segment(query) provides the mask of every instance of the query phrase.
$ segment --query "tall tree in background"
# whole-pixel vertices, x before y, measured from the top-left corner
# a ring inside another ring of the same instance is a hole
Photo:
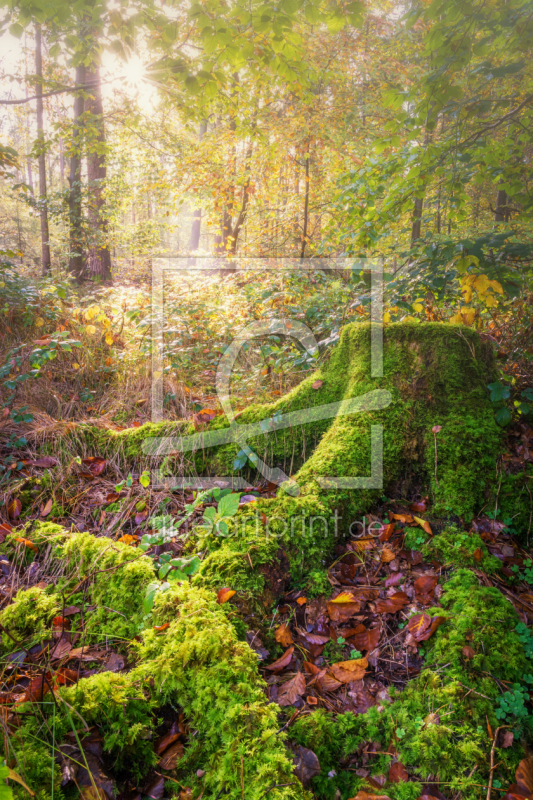
[[[86,122],[91,137],[87,146],[88,213],[89,233],[89,246],[85,272],[86,276],[99,281],[111,281],[111,258],[107,239],[108,225],[106,216],[105,185],[107,176],[106,159],[106,141],[101,90],[100,68],[98,62],[94,61],[90,69],[86,71],[86,81],[90,86],[85,104]]]
[[[51,257],[49,239],[49,231],[47,201],[47,196],[44,131],[42,89],[42,35],[41,24],[35,23],[35,60],[37,81],[36,86],[37,121],[38,141],[39,193],[40,222],[41,230],[41,256],[42,274],[47,275],[51,270]]]
[[[194,209],[193,215],[189,245],[189,250],[191,253],[198,250],[199,246],[201,229],[201,224],[202,208]],[[207,120],[202,120],[199,126],[198,135],[198,142],[201,143],[207,129]]]
[[[84,95],[82,90],[77,90],[74,101],[74,111],[73,130],[71,146],[69,183],[70,187],[69,202],[70,247],[69,272],[78,280],[82,280],[84,268],[83,247],[82,196],[81,185],[82,147],[82,118],[84,114]],[[86,81],[86,69],[84,64],[79,64],[76,68],[76,86],[84,85]]]

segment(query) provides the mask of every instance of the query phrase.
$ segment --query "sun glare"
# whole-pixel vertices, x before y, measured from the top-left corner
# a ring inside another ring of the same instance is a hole
[[[144,68],[141,59],[135,54],[133,54],[124,66],[124,74],[129,84],[138,85],[144,76]]]

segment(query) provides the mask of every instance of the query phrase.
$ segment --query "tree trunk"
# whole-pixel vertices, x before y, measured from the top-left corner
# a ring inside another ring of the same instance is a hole
[[[81,121],[84,111],[84,99],[82,93],[78,92],[75,96],[74,103],[74,119],[73,134],[71,146],[70,169],[69,182],[70,186],[69,205],[70,245],[69,272],[80,282],[83,278],[84,267],[83,250],[82,199],[81,184]],[[85,84],[86,70],[85,65],[78,65],[76,69],[76,85]]]
[[[304,258],[308,234],[308,223],[309,201],[309,188],[310,180],[309,176],[310,160],[309,148],[306,155],[305,168],[305,191],[304,210],[304,214],[302,238],[300,258]]]
[[[189,253],[198,250],[200,240],[202,208],[194,209],[189,246]],[[201,143],[207,128],[207,123],[205,119],[199,124],[198,138],[198,142]]]
[[[503,190],[499,189],[497,193],[496,204],[496,208],[494,214],[494,222],[508,222],[507,201],[507,193]]]
[[[32,171],[31,158],[29,154],[26,160],[27,164],[28,182],[32,195],[34,195],[34,188]],[[27,143],[28,153],[30,148],[31,135],[30,128],[30,117],[29,112],[26,117]],[[25,94],[28,99],[28,89],[26,84]]]
[[[43,277],[51,272],[51,259],[49,239],[49,231],[47,203],[46,166],[45,162],[42,87],[42,36],[40,24],[35,24],[35,58],[37,81],[36,87],[37,103],[37,123],[39,155],[38,159],[39,171],[39,194],[41,241],[41,265]]]
[[[88,195],[88,216],[90,239],[86,267],[86,275],[96,281],[111,281],[111,258],[107,240],[107,232],[106,205],[104,193],[107,174],[106,167],[106,142],[100,81],[99,64],[93,64],[92,68],[87,70],[86,81],[91,84],[90,95],[85,104],[86,111],[90,117],[90,124],[94,132],[92,141],[88,144],[87,163]]]
[[[421,221],[423,205],[423,198],[415,198],[414,204],[413,215],[413,219],[411,237],[411,248],[415,244],[416,240],[420,238],[421,232]]]

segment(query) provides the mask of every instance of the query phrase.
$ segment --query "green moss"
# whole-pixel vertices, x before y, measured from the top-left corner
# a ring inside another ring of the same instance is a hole
[[[421,551],[427,559],[436,559],[446,566],[467,567],[480,569],[489,574],[496,572],[501,569],[501,563],[499,559],[490,555],[484,542],[478,534],[465,532],[455,526],[450,526],[441,533],[430,536],[421,529],[410,528],[405,538],[405,547]],[[476,555],[481,557],[476,559]]]
[[[215,593],[186,584],[173,586],[168,592],[157,596],[154,613],[154,624],[170,626],[161,634],[151,628],[143,633],[140,641],[132,642],[130,657],[136,665],[128,674],[105,673],[80,680],[76,686],[61,689],[55,716],[57,742],[75,722],[78,729],[80,718],[88,725],[96,725],[103,736],[103,744],[119,777],[126,771],[143,774],[154,761],[153,746],[154,731],[158,723],[158,709],[168,706],[184,708],[193,732],[179,774],[195,793],[202,791],[195,771],[202,768],[206,773],[201,785],[214,795],[226,786],[230,798],[241,797],[241,762],[243,766],[246,797],[259,800],[265,787],[277,783],[292,783],[292,763],[278,731],[277,708],[267,702],[264,684],[257,671],[257,655],[237,635]],[[85,534],[64,534],[61,550],[70,566],[76,565],[77,575],[92,575],[96,562],[103,569],[111,560],[120,565],[124,549],[115,550],[116,544],[107,539],[94,539],[90,545]],[[28,719],[23,729],[13,735],[11,741],[19,763],[24,763],[28,740],[33,749],[34,737],[38,735],[36,766],[50,758],[50,718],[44,729],[40,722]],[[99,584],[97,577],[89,590],[90,599],[105,606],[118,601],[108,574],[107,580]],[[135,598],[142,597],[142,574],[125,578],[133,584],[124,586],[122,604],[135,605]],[[28,770],[40,792],[52,775],[36,767]],[[291,786],[273,791],[275,800],[294,800],[302,793]],[[26,608],[28,593],[20,593],[15,607]],[[52,604],[60,595],[48,597],[48,616],[56,609]],[[55,707],[45,703],[41,710],[49,717]],[[57,531],[51,530],[52,535],[57,543]],[[122,576],[131,564],[119,571]],[[93,624],[89,615],[86,626]],[[39,616],[34,624],[42,625]]]
[[[41,588],[33,587],[27,590],[19,590],[13,603],[5,608],[0,613],[0,623],[7,632],[2,634],[2,645],[4,650],[12,651],[14,646],[14,640],[21,643],[26,641],[30,636],[33,643],[39,641],[53,618],[59,611],[61,605],[58,596],[46,594]]]
[[[249,441],[263,459],[283,467],[289,474],[294,472],[294,443],[304,462],[294,477],[300,488],[299,496],[291,496],[280,490],[275,500],[261,501],[255,508],[267,518],[266,534],[286,547],[291,560],[291,574],[295,580],[305,580],[310,569],[322,568],[338,537],[344,536],[352,523],[360,519],[388,488],[401,482],[403,492],[411,485],[426,486],[432,493],[437,513],[444,510],[469,520],[493,488],[502,433],[495,422],[486,387],[493,373],[492,353],[473,331],[456,326],[429,323],[420,325],[399,324],[387,326],[384,335],[383,378],[370,377],[370,327],[366,325],[347,325],[329,361],[288,395],[270,406],[252,407],[242,414],[238,423],[246,424],[275,414],[353,398],[377,389],[389,392],[392,399],[389,408],[350,415],[338,415],[328,420],[263,435]],[[370,434],[370,425],[383,425],[383,489],[355,489],[349,486],[332,490],[320,485],[319,477],[369,476],[372,472]],[[207,463],[220,474],[230,474],[236,447],[227,446],[206,452]],[[230,551],[244,551],[253,537],[251,528],[237,534],[238,543],[229,544]],[[210,586],[220,578],[209,556],[200,574]],[[435,480],[435,444],[432,427],[442,426],[437,438],[437,476]],[[324,381],[317,391],[311,388],[317,377]],[[218,419],[211,427],[224,427],[224,420]]]
[[[354,795],[365,782],[343,767],[363,742],[377,741],[384,751],[392,741],[398,751],[398,757],[422,782],[432,775],[449,784],[449,795],[459,790],[464,798],[482,798],[486,794],[481,785],[488,777],[487,751],[492,747],[486,724],[487,718],[494,729],[500,724],[494,714],[500,694],[499,681],[520,682],[531,666],[515,628],[519,618],[509,601],[495,589],[481,586],[474,573],[460,568],[445,586],[442,601],[446,621],[428,642],[429,652],[424,671],[401,692],[392,692],[393,702],[374,707],[363,715],[343,714],[335,717],[322,711],[297,719],[291,728],[291,738],[316,752],[322,766],[322,774],[312,782],[319,797],[334,798],[338,789],[343,800]],[[520,749],[498,750],[499,771],[512,782],[517,764],[522,756]],[[372,774],[387,774],[391,759],[382,755],[372,760]],[[386,793],[394,800],[404,799],[401,787],[386,785]],[[472,659],[462,654],[466,644],[475,651]],[[333,779],[326,777],[333,768],[338,773]],[[476,766],[476,778],[471,777]]]
[[[447,674],[474,682],[484,694],[496,696],[498,692],[493,677],[511,682],[520,681],[531,671],[531,666],[515,628],[520,620],[512,604],[496,588],[480,586],[478,577],[467,569],[458,569],[445,586],[441,602],[449,615],[448,621],[442,628],[428,657],[428,664],[448,663]],[[465,659],[461,649],[468,643],[476,653],[472,659]]]
[[[491,510],[494,511],[496,507],[496,497],[499,511],[499,518],[503,519],[516,533],[521,541],[527,545],[533,540],[533,465],[528,464],[523,471],[514,475],[503,473],[495,484],[494,489],[494,497]]]

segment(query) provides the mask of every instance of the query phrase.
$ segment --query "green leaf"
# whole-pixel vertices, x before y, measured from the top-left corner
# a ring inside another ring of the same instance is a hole
[[[229,494],[221,499],[218,505],[218,513],[220,517],[231,517],[235,515],[239,507],[239,502],[240,494]]]
[[[9,30],[10,34],[16,38],[20,39],[24,31],[24,29],[19,23],[15,23],[10,26]]]
[[[504,407],[499,409],[495,413],[495,419],[498,424],[503,427],[509,424],[511,420],[511,413],[509,409]]]
[[[505,386],[499,382],[495,382],[488,385],[490,392],[490,398],[491,402],[495,403],[500,402],[504,400],[509,399],[510,395],[510,388],[507,386]]]
[[[155,597],[160,587],[160,583],[150,583],[147,588],[145,596],[144,601],[143,607],[146,614],[150,614],[153,608]]]
[[[244,450],[240,450],[235,459],[233,463],[233,469],[238,470],[242,469],[247,463],[247,455]]]
[[[145,488],[147,488],[150,484],[150,474],[148,471],[144,471],[139,478],[139,483]]]

